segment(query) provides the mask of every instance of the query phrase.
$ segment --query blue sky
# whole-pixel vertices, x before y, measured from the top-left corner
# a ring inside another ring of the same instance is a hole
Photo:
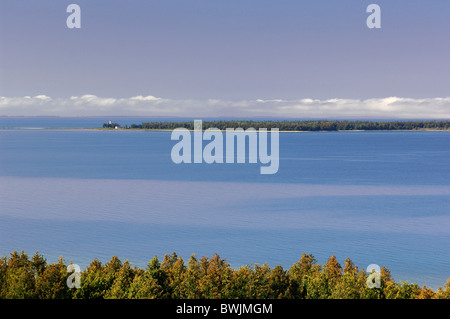
[[[0,0],[0,115],[165,115],[184,116],[188,114],[207,116],[243,115],[299,117],[306,112],[311,116],[352,117],[411,117],[450,118],[450,40],[450,1],[442,0],[339,0],[302,1],[296,0],[169,0],[152,1],[80,0],[64,1]],[[66,25],[66,8],[71,2],[81,6],[81,29],[68,29]],[[371,2],[381,6],[381,29],[368,29],[366,25],[366,8]]]

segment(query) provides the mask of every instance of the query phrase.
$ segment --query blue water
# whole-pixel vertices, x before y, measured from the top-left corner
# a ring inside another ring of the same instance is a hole
[[[303,252],[312,253],[321,264],[334,253],[342,264],[348,256],[362,269],[373,263],[388,267],[397,281],[406,280],[434,288],[444,285],[450,275],[450,132],[362,132],[280,133],[280,168],[276,175],[259,175],[260,164],[173,164],[169,154],[175,142],[170,140],[170,132],[71,130],[15,130],[0,130],[0,256],[21,249],[30,254],[39,249],[52,263],[60,256],[85,268],[95,257],[107,262],[114,254],[143,268],[155,254],[159,256],[175,251],[187,261],[191,254],[212,256],[215,252],[228,260],[233,267],[256,263],[280,264],[287,269],[299,259]],[[60,127],[60,121],[48,119],[51,123],[39,127]]]

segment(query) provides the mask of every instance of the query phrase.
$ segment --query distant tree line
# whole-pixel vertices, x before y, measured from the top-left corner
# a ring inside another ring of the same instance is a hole
[[[368,276],[364,269],[360,270],[349,258],[345,259],[345,263],[342,267],[333,254],[324,265],[320,265],[312,255],[303,254],[299,261],[286,271],[280,266],[270,267],[266,264],[249,265],[234,269],[223,259],[216,254],[211,258],[203,257],[199,260],[193,254],[186,265],[182,258],[175,253],[164,256],[161,263],[157,256],[150,260],[146,269],[141,269],[115,256],[104,265],[96,258],[81,274],[80,288],[69,289],[66,283],[69,276],[66,263],[62,257],[55,263],[49,264],[44,257],[37,252],[31,259],[23,252],[16,252],[0,259],[0,298],[66,299],[102,299],[106,298],[133,299],[145,298],[170,299],[210,298],[219,299],[273,299],[280,298],[315,299],[450,299],[450,278],[443,288],[439,287],[437,291],[406,282],[395,282],[387,268],[381,267],[381,288],[368,288],[366,283]]]
[[[366,121],[336,120],[331,121],[327,120],[277,121],[225,120],[219,120],[217,121],[203,121],[203,129],[214,128],[224,130],[227,128],[237,128],[239,127],[244,129],[253,128],[257,129],[262,128],[279,128],[280,131],[327,131],[370,130],[424,130],[428,129],[433,130],[450,130],[450,121]],[[137,124],[126,125],[121,128],[128,129],[172,130],[180,127],[192,130],[194,129],[194,124],[192,120],[191,122],[148,122]],[[104,123],[103,128],[114,128],[117,123],[110,124]]]

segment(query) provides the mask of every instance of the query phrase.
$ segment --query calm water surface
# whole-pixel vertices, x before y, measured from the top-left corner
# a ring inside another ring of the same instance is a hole
[[[364,132],[280,133],[280,168],[276,175],[259,175],[260,164],[203,164],[177,165],[171,162],[170,152],[174,143],[167,132],[72,130],[16,130],[0,130],[0,256],[21,249],[32,255],[37,249],[53,263],[60,256],[85,268],[95,257],[107,262],[114,254],[143,268],[155,254],[159,256],[175,251],[187,261],[191,254],[212,256],[215,252],[228,260],[233,267],[256,263],[280,264],[287,268],[297,261],[303,252],[312,253],[321,264],[334,253],[342,264],[348,256],[361,268],[373,263],[388,267],[397,281],[406,280],[436,288],[443,285],[450,276],[450,132]]]

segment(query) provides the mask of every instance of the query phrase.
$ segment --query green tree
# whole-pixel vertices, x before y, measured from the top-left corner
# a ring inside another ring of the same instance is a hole
[[[415,299],[420,293],[420,287],[416,284],[411,284],[406,281],[399,284],[398,285],[398,289],[397,294],[395,298],[398,299]]]
[[[444,286],[444,290],[442,287],[438,287],[438,291],[436,293],[435,298],[438,299],[450,299],[450,278],[449,278]]]
[[[307,283],[309,279],[315,272],[319,270],[316,266],[321,266],[316,264],[317,260],[310,254],[303,253],[299,261],[293,264],[289,271],[289,275],[293,283],[295,283],[296,289],[294,293],[297,298],[306,298],[307,294]]]
[[[9,255],[10,257],[7,262],[6,273],[6,281],[5,298],[12,299],[25,299],[34,298],[35,296],[34,292],[35,288],[35,278],[32,269],[31,263],[24,251],[19,252],[15,251]]]
[[[224,298],[235,299],[243,299],[252,298],[251,293],[251,284],[253,273],[251,267],[247,265],[248,266],[240,267],[238,270],[231,273],[231,277],[227,284],[225,288],[226,295],[224,295]]]
[[[333,282],[333,284],[337,282],[340,278],[342,274],[342,268],[340,264],[339,264],[335,255],[332,255],[328,260],[324,266],[323,269],[324,273],[326,274],[328,279]]]
[[[380,289],[378,288],[370,288],[367,286],[367,282],[368,276],[365,270],[360,270],[357,276],[357,281],[360,288],[360,298],[363,299],[379,299],[381,298]]]
[[[104,267],[101,262],[97,259],[91,262],[91,263],[87,269],[81,273],[81,279],[80,281],[81,287],[75,291],[74,296],[75,298],[88,299],[103,299],[107,292],[111,288],[117,274],[122,265],[119,259],[115,255]]]
[[[436,294],[433,290],[428,288],[424,285],[422,289],[421,289],[416,297],[418,299],[434,299],[436,298]]]
[[[40,276],[44,272],[45,268],[46,270],[47,262],[43,255],[39,254],[38,250],[33,256],[31,260],[31,265],[33,273],[36,278]]]
[[[286,271],[282,267],[281,265],[278,265],[271,270],[269,277],[269,282],[271,294],[270,297],[273,298],[278,298],[278,299],[290,297],[290,293],[289,288],[291,286],[290,279]]]
[[[170,297],[170,294],[167,290],[167,275],[164,269],[161,269],[161,265],[157,256],[155,255],[150,261],[147,266],[146,272],[137,272],[128,290],[128,298],[137,299],[166,299]]]
[[[134,278],[128,290],[128,298],[133,299],[162,299],[167,298],[167,295],[164,291],[161,285],[159,285],[157,280],[151,276],[150,272],[148,269],[143,273],[137,274]]]
[[[36,297],[42,299],[65,299],[72,298],[72,293],[67,286],[67,278],[69,277],[70,273],[67,272],[67,268],[65,264],[64,260],[61,255],[57,263],[48,265],[41,271],[39,271],[39,274],[36,280]],[[39,261],[38,265],[43,265]],[[39,269],[43,268],[37,267]],[[39,258],[39,260],[43,260]]]
[[[381,283],[381,294],[382,298],[390,299],[395,298],[395,297],[397,293],[397,286],[394,280],[391,275],[390,271],[385,267],[383,266],[380,271]]]
[[[129,289],[134,279],[137,270],[131,268],[130,263],[126,260],[118,270],[115,270],[116,275],[111,287],[107,293],[105,294],[105,298],[112,299],[123,299],[127,298],[129,293]]]
[[[0,258],[0,299],[2,299],[6,298],[7,291],[7,287],[6,283],[7,279],[7,260],[6,256]]]
[[[207,264],[206,273],[202,276],[201,276],[199,284],[202,292],[202,296],[209,299],[216,298],[221,298],[224,294],[224,289],[227,285],[227,281],[231,278],[231,270],[228,263],[223,259],[220,258],[218,254],[214,254],[214,256],[210,260],[206,261],[203,257],[201,263],[201,270],[205,271],[204,268]]]
[[[344,273],[340,279],[333,288],[331,296],[334,299],[359,299],[361,287],[360,288],[357,275],[358,273],[358,267],[352,262],[350,258],[345,259]]]
[[[443,294],[444,298],[449,299],[450,299],[450,278],[449,278],[446,283],[445,286],[445,290],[443,290]]]
[[[200,264],[198,260],[194,254],[192,254],[188,262],[188,267],[185,272],[183,279],[182,285],[185,292],[185,297],[189,299],[198,299],[202,297],[201,290],[199,287],[199,283],[201,274]]]
[[[187,293],[184,288],[183,284],[186,270],[183,259],[179,257],[174,253],[171,258],[169,258],[163,262],[162,267],[166,273],[167,277],[167,285],[171,294],[171,298],[177,298],[177,299],[186,297]]]
[[[269,276],[270,278],[271,269],[268,264],[258,265],[260,264],[255,264],[253,273],[251,278],[250,287],[250,294],[252,298],[261,299],[265,299],[270,298],[272,293],[270,285]]]
[[[161,288],[164,293],[160,296],[163,298],[170,298],[171,294],[170,288],[168,284],[168,281],[166,269],[167,269],[169,264],[173,263],[175,257],[172,253],[172,257],[165,256],[165,264],[163,268],[157,256],[156,256],[149,262],[147,271],[151,277],[155,279],[157,283]]]

